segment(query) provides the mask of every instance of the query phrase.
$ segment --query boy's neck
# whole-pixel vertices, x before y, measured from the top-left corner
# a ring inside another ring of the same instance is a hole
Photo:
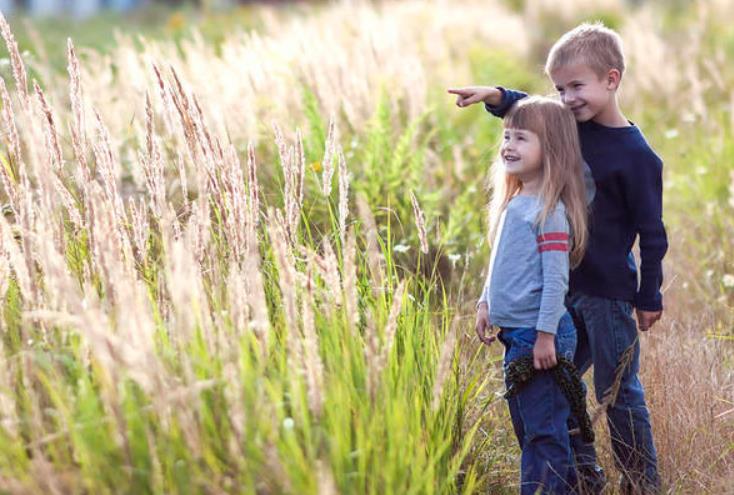
[[[593,122],[606,127],[614,128],[629,127],[631,124],[622,113],[617,102],[616,93],[610,101],[606,108],[601,111],[591,119]]]

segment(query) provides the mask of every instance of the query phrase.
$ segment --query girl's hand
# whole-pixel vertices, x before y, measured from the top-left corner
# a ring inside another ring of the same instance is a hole
[[[546,332],[538,331],[536,340],[533,351],[534,364],[534,368],[540,370],[550,369],[556,366],[557,362],[556,358],[555,343],[554,344],[555,335]]]
[[[500,104],[502,99],[502,92],[494,86],[471,86],[470,87],[454,88],[449,88],[448,91],[451,94],[456,94],[457,96],[456,104],[460,107],[465,107],[475,103],[484,102],[496,106]]]
[[[488,306],[486,303],[481,303],[477,310],[475,329],[480,341],[485,344],[489,345],[496,339],[496,335],[491,335],[491,326],[489,321]]]

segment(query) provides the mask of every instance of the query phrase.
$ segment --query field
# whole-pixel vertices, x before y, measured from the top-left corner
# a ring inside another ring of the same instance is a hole
[[[622,34],[629,66],[621,88],[622,107],[664,159],[665,221],[671,246],[665,261],[665,317],[642,340],[642,373],[651,412],[665,494],[730,494],[734,483],[734,24],[733,1],[470,0],[465,2],[348,2],[244,7],[228,13],[156,10],[151,20],[139,14],[112,37],[108,29],[121,19],[98,19],[79,24],[27,23],[20,17],[1,22],[0,76],[0,493],[507,494],[517,491],[518,453],[502,396],[501,349],[482,346],[474,334],[474,306],[487,266],[488,168],[495,155],[501,123],[479,108],[457,109],[447,87],[474,84],[499,84],[548,95],[554,90],[540,69],[551,42],[579,21],[601,19]],[[616,479],[604,421],[596,425],[603,466]]]

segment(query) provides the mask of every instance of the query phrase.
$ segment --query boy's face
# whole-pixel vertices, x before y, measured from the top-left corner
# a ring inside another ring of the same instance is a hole
[[[575,119],[579,122],[584,122],[592,120],[602,123],[606,114],[614,110],[614,97],[619,81],[619,73],[615,70],[610,70],[606,77],[599,77],[597,73],[587,65],[579,63],[558,67],[551,74],[551,78],[564,104],[573,112]]]

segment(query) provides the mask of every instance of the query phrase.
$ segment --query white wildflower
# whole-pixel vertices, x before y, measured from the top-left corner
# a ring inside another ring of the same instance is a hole
[[[450,254],[449,253],[448,258],[452,265],[452,268],[455,268],[458,261],[461,259],[462,255],[460,254]]]

